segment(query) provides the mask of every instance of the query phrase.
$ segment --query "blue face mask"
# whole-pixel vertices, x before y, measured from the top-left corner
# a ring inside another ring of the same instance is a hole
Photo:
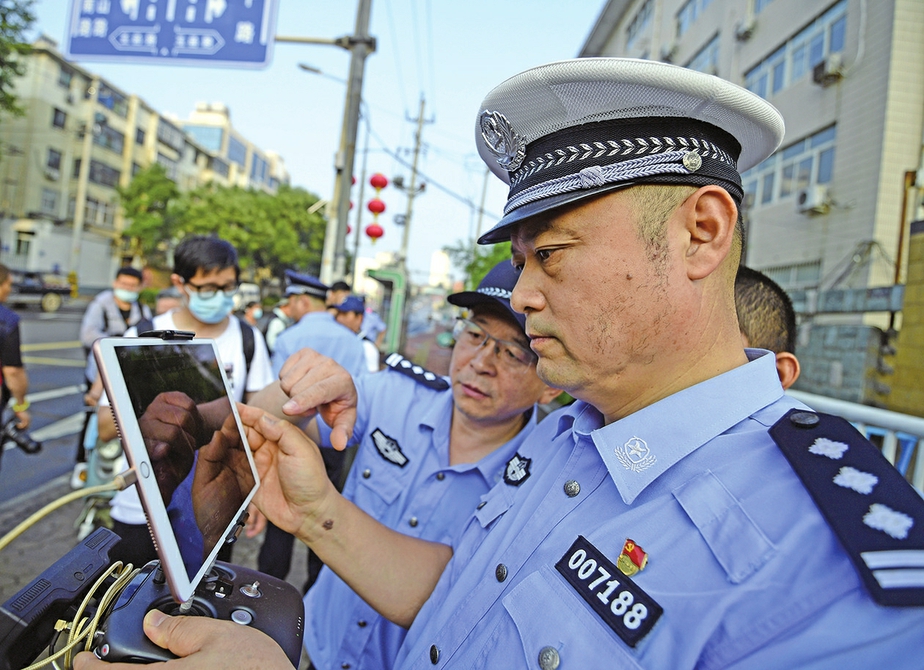
[[[204,323],[211,324],[215,324],[220,322],[230,314],[233,308],[233,296],[225,296],[224,292],[219,291],[212,297],[205,299],[201,298],[197,293],[191,292],[188,299],[188,307],[193,316]]]
[[[252,312],[252,316],[256,319],[258,319],[262,318],[263,314],[263,310],[259,308],[257,308]]]
[[[139,292],[131,291],[125,289],[117,288],[113,290],[115,297],[124,302],[128,303],[132,303],[136,302],[139,296]]]

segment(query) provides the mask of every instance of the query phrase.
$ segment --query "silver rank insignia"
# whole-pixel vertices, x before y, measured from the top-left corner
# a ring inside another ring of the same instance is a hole
[[[380,428],[376,428],[371,435],[374,444],[379,454],[387,461],[403,468],[408,463],[408,459],[401,449],[397,441],[383,433]]]
[[[504,480],[508,485],[515,486],[519,486],[530,477],[530,469],[531,459],[523,457],[517,453],[507,462],[504,473]]]
[[[634,436],[623,445],[615,449],[615,454],[622,465],[627,469],[636,473],[641,472],[648,468],[656,462],[656,457],[651,453],[650,449],[645,441],[637,436]]]

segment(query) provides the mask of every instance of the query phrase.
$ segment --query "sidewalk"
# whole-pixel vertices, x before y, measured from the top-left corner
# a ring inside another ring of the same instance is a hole
[[[73,524],[85,502],[81,499],[68,504],[42,519],[12,542],[0,555],[0,603],[5,602],[39,575],[77,544],[76,532]],[[51,481],[41,488],[13,499],[0,506],[0,538],[31,514],[49,503],[70,492],[69,474]],[[233,563],[255,569],[257,556],[262,542],[262,535],[249,539],[242,534],[234,548]],[[292,568],[287,580],[301,591],[307,576],[307,547],[296,541],[292,561]],[[308,667],[304,658],[301,667]]]

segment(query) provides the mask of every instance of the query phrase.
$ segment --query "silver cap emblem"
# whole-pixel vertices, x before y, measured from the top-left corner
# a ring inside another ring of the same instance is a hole
[[[525,159],[526,144],[523,138],[514,131],[510,123],[502,113],[484,110],[480,115],[479,122],[482,137],[487,147],[495,157],[500,166],[510,172],[517,170]]]

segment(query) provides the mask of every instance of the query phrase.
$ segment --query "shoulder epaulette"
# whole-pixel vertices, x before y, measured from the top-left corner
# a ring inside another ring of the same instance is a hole
[[[413,363],[397,353],[393,353],[386,358],[385,363],[388,367],[404,374],[410,377],[416,381],[434,390],[441,391],[449,388],[449,383],[440,376]]]
[[[882,605],[897,606],[924,605],[924,500],[885,457],[848,422],[840,417],[796,409],[791,411],[770,428],[770,434],[788,460],[847,553],[874,600]]]

